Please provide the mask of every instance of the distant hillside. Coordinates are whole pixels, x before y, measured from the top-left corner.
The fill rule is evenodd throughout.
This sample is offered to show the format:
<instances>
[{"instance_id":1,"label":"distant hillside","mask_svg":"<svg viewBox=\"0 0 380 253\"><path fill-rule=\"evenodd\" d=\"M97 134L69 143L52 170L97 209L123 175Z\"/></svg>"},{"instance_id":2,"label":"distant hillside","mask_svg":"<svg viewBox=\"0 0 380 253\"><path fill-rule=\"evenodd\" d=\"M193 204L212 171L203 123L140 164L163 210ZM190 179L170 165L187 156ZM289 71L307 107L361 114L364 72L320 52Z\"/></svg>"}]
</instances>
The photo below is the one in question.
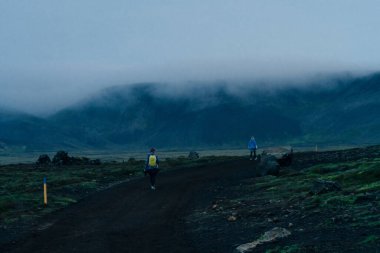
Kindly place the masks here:
<instances>
[{"instance_id":1,"label":"distant hillside","mask_svg":"<svg viewBox=\"0 0 380 253\"><path fill-rule=\"evenodd\" d=\"M239 87L237 92L230 89L234 84L221 83L190 86L187 90L175 90L173 86L161 84L149 83L115 87L104 90L95 97L78 105L65 109L46 119L41 119L25 115L14 117L0 115L0 143L9 143L33 147L110 148L145 148L150 145L162 148L223 147L245 147L250 136L254 134L261 145L292 144L313 144L317 143L336 144L380 143L380 73L370 76L359 78L334 78L327 85L317 84L305 86L290 86L271 90L247 84Z\"/></svg>"},{"instance_id":2,"label":"distant hillside","mask_svg":"<svg viewBox=\"0 0 380 253\"><path fill-rule=\"evenodd\" d=\"M78 147L78 142L63 133L63 132L60 128L53 125L47 120L21 113L17 112L9 111L2 109L0 112L0 150L6 150L15 147L18 149L26 150L37 149L44 149L64 147Z\"/></svg>"},{"instance_id":3,"label":"distant hillside","mask_svg":"<svg viewBox=\"0 0 380 253\"><path fill-rule=\"evenodd\" d=\"M302 137L307 141L309 136L311 140L319 142L352 144L363 143L380 143L380 74L370 76L340 83L333 89L318 90L314 89L310 94L306 93L304 97L310 97L307 103L301 104L301 106L308 109L297 119L304 122L302 128L306 136Z\"/></svg>"},{"instance_id":4,"label":"distant hillside","mask_svg":"<svg viewBox=\"0 0 380 253\"><path fill-rule=\"evenodd\" d=\"M56 124L63 126L65 130L84 142L92 145L101 146L111 144L127 146L136 146L185 147L216 146L225 147L242 145L253 134L257 135L259 139L271 142L295 137L302 134L299 122L286 115L280 110L269 104L261 103L242 103L241 99L227 93L223 87L218 88L208 97L199 98L197 93L189 97L173 97L154 94L159 84L146 84L133 87L118 87L110 89L95 99L78 108L67 109L53 116L50 120Z\"/></svg>"},{"instance_id":5,"label":"distant hillside","mask_svg":"<svg viewBox=\"0 0 380 253\"><path fill-rule=\"evenodd\" d=\"M161 84L143 84L132 86L116 87L108 89L92 100L80 106L62 111L49 119L61 126L73 136L90 145L101 146L113 145L134 146L187 147L210 146L228 147L245 145L246 140L254 134L261 143L269 144L284 143L288 141L302 142L343 143L348 144L380 141L380 119L378 115L380 103L380 75L373 75L368 77L348 80L338 80L327 86L313 85L303 88L283 88L272 92L244 85L246 90L239 95L228 92L228 84L215 84L211 88L207 86L192 90L191 94L171 96L159 90L168 88Z\"/></svg>"}]
</instances>

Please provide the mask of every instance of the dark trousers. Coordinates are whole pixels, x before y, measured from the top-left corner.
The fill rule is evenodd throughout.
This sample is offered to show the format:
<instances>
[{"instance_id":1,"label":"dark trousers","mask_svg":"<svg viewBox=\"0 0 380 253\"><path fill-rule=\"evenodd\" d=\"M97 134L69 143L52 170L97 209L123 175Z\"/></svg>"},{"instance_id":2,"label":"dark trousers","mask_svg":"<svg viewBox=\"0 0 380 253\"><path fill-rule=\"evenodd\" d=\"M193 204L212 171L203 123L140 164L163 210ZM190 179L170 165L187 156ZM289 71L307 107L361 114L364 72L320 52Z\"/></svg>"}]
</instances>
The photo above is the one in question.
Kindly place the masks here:
<instances>
[{"instance_id":1,"label":"dark trousers","mask_svg":"<svg viewBox=\"0 0 380 253\"><path fill-rule=\"evenodd\" d=\"M254 149L250 151L250 158L252 158L253 153L255 158L256 158L256 149Z\"/></svg>"},{"instance_id":2,"label":"dark trousers","mask_svg":"<svg viewBox=\"0 0 380 253\"><path fill-rule=\"evenodd\" d=\"M156 178L156 177L158 173L158 169L151 169L147 170L148 175L149 173L150 179L151 186L155 186Z\"/></svg>"}]
</instances>

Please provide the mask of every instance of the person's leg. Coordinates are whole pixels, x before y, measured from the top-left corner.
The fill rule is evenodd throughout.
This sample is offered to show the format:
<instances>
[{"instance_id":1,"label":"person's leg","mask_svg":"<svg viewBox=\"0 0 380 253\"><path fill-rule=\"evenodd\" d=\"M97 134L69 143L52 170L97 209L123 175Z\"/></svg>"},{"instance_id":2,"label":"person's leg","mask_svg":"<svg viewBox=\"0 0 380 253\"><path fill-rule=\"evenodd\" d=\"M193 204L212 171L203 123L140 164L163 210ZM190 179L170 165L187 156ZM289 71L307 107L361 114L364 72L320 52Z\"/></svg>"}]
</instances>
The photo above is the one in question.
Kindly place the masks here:
<instances>
[{"instance_id":1,"label":"person's leg","mask_svg":"<svg viewBox=\"0 0 380 253\"><path fill-rule=\"evenodd\" d=\"M156 170L152 170L150 173L150 178L151 186L155 187L156 178L158 171Z\"/></svg>"},{"instance_id":2,"label":"person's leg","mask_svg":"<svg viewBox=\"0 0 380 253\"><path fill-rule=\"evenodd\" d=\"M153 186L155 181L154 176L154 175L153 171L149 171L150 181L151 186Z\"/></svg>"},{"instance_id":3,"label":"person's leg","mask_svg":"<svg viewBox=\"0 0 380 253\"><path fill-rule=\"evenodd\" d=\"M254 158L256 159L257 158L256 153L256 149L254 149L253 153L254 151Z\"/></svg>"},{"instance_id":4,"label":"person's leg","mask_svg":"<svg viewBox=\"0 0 380 253\"><path fill-rule=\"evenodd\" d=\"M254 151L250 150L250 160L252 160L252 156L253 152Z\"/></svg>"}]
</instances>

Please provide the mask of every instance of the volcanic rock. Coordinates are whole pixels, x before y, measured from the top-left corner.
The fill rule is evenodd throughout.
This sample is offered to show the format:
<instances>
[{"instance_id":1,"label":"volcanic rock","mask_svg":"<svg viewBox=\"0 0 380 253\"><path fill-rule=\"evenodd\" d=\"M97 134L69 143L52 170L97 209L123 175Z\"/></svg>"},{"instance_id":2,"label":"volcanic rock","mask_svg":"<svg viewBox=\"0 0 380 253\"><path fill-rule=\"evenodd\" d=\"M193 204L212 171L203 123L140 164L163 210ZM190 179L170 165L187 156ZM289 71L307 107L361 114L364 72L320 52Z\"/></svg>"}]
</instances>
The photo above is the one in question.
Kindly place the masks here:
<instances>
[{"instance_id":1,"label":"volcanic rock","mask_svg":"<svg viewBox=\"0 0 380 253\"><path fill-rule=\"evenodd\" d=\"M235 252L242 253L248 252L252 252L257 246L262 244L264 243L273 242L279 239L287 237L292 234L291 233L290 231L284 228L278 227L276 227L271 230L266 232L258 239L250 243L243 244L239 246L235 249Z\"/></svg>"}]
</instances>

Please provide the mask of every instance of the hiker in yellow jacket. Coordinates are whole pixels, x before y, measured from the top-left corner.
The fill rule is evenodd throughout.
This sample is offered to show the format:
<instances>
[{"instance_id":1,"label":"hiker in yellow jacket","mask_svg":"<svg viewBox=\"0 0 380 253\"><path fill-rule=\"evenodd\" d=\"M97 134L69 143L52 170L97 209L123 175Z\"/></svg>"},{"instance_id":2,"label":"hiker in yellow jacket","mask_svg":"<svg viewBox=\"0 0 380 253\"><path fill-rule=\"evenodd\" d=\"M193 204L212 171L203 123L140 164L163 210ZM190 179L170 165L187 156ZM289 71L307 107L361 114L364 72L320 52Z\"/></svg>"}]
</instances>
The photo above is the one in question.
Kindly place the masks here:
<instances>
[{"instance_id":1,"label":"hiker in yellow jacket","mask_svg":"<svg viewBox=\"0 0 380 253\"><path fill-rule=\"evenodd\" d=\"M144 172L149 174L150 178L151 189L153 190L157 189L155 187L156 178L157 174L159 171L159 161L158 157L155 153L156 149L152 147L150 150L150 154L149 152L147 156L145 171Z\"/></svg>"}]
</instances>

